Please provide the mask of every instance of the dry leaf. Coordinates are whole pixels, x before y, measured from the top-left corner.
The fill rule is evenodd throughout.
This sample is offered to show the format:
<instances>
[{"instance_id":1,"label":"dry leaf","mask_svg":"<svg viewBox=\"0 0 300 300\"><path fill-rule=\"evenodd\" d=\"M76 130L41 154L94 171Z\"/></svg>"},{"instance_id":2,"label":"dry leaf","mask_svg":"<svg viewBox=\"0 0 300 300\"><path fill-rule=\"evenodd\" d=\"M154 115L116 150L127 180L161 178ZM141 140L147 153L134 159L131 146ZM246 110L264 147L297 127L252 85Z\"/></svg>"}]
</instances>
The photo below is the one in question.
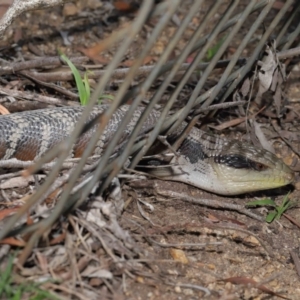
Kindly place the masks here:
<instances>
[{"instance_id":1,"label":"dry leaf","mask_svg":"<svg viewBox=\"0 0 300 300\"><path fill-rule=\"evenodd\" d=\"M138 7L134 5L130 4L132 3L128 3L125 1L115 1L113 4L116 9L120 11L130 13L130 12L134 12L138 10Z\"/></svg>"},{"instance_id":2,"label":"dry leaf","mask_svg":"<svg viewBox=\"0 0 300 300\"><path fill-rule=\"evenodd\" d=\"M17 239L13 237L8 237L10 238L6 238L1 241L0 240L0 244L7 244L13 246L23 247L27 244L25 242L21 240L17 240Z\"/></svg>"},{"instance_id":3,"label":"dry leaf","mask_svg":"<svg viewBox=\"0 0 300 300\"><path fill-rule=\"evenodd\" d=\"M268 151L274 154L275 154L275 151L272 145L272 143L269 143L271 142L267 140L261 128L260 124L259 124L254 120L253 119L252 123L254 130L255 134L263 148Z\"/></svg>"},{"instance_id":4,"label":"dry leaf","mask_svg":"<svg viewBox=\"0 0 300 300\"><path fill-rule=\"evenodd\" d=\"M28 186L30 182L34 182L34 177L32 176L30 176L26 178L19 176L21 177L17 177L11 178L7 180L0 184L0 189L20 188L23 188Z\"/></svg>"},{"instance_id":5,"label":"dry leaf","mask_svg":"<svg viewBox=\"0 0 300 300\"><path fill-rule=\"evenodd\" d=\"M261 66L261 67L258 73L259 83L260 81L259 91L259 95L261 95L269 89L272 83L273 77L273 75L277 67L277 62L275 56L272 49L268 46L267 47L266 51L267 55L264 56L263 60L258 62L258 65Z\"/></svg>"},{"instance_id":6,"label":"dry leaf","mask_svg":"<svg viewBox=\"0 0 300 300\"><path fill-rule=\"evenodd\" d=\"M81 276L86 277L90 277L88 278L95 277L100 278L111 279L113 278L113 274L109 271L108 270L100 269L99 266L91 266L89 265L81 274Z\"/></svg>"},{"instance_id":7,"label":"dry leaf","mask_svg":"<svg viewBox=\"0 0 300 300\"><path fill-rule=\"evenodd\" d=\"M64 232L60 234L60 235L51 240L49 244L51 245L55 245L60 243L65 240L66 234L65 230Z\"/></svg>"},{"instance_id":8,"label":"dry leaf","mask_svg":"<svg viewBox=\"0 0 300 300\"><path fill-rule=\"evenodd\" d=\"M250 86L251 86L249 77L247 77L244 81L240 89L240 92L242 96L242 100L243 99L247 96L250 91Z\"/></svg>"},{"instance_id":9,"label":"dry leaf","mask_svg":"<svg viewBox=\"0 0 300 300\"><path fill-rule=\"evenodd\" d=\"M10 113L4 106L0 104L0 114L5 115L10 114Z\"/></svg>"},{"instance_id":10,"label":"dry leaf","mask_svg":"<svg viewBox=\"0 0 300 300\"><path fill-rule=\"evenodd\" d=\"M4 209L0 211L0 220L4 219L4 218L13 214L18 211L18 209L21 207L19 206L17 207Z\"/></svg>"}]
</instances>

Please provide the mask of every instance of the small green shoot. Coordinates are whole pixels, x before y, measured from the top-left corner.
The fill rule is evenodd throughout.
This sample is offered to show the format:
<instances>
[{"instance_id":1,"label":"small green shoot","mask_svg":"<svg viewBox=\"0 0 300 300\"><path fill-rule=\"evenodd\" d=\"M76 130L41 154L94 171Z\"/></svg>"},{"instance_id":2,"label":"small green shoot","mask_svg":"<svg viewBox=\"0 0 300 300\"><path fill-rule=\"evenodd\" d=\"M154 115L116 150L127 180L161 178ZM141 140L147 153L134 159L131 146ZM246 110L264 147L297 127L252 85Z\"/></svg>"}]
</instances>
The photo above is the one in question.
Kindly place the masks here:
<instances>
[{"instance_id":1,"label":"small green shoot","mask_svg":"<svg viewBox=\"0 0 300 300\"><path fill-rule=\"evenodd\" d=\"M53 294L47 291L40 288L39 284L31 282L25 281L21 284L17 284L13 282L13 264L14 256L10 256L6 268L0 274L0 299L17 300L21 300L25 298L32 300L59 300L59 298Z\"/></svg>"},{"instance_id":2,"label":"small green shoot","mask_svg":"<svg viewBox=\"0 0 300 300\"><path fill-rule=\"evenodd\" d=\"M88 72L85 72L83 81L85 89L86 95L86 100L87 98L86 105L87 103L90 98L90 93L91 95L90 88L90 87L88 79Z\"/></svg>"},{"instance_id":3,"label":"small green shoot","mask_svg":"<svg viewBox=\"0 0 300 300\"><path fill-rule=\"evenodd\" d=\"M108 99L112 101L114 100L114 96L109 94L104 94L100 96L99 99L99 104L101 104L102 99Z\"/></svg>"},{"instance_id":4,"label":"small green shoot","mask_svg":"<svg viewBox=\"0 0 300 300\"><path fill-rule=\"evenodd\" d=\"M90 86L88 80L87 72L85 73L84 78L83 80L77 68L76 67L65 54L59 52L60 56L63 61L67 63L71 70L75 79L76 84L78 91L81 105L86 106L90 98Z\"/></svg>"},{"instance_id":5,"label":"small green shoot","mask_svg":"<svg viewBox=\"0 0 300 300\"><path fill-rule=\"evenodd\" d=\"M212 60L212 59L215 55L222 45L227 36L224 36L224 37L220 39L217 43L217 44L212 47L208 49L205 60L206 61L208 62Z\"/></svg>"},{"instance_id":6,"label":"small green shoot","mask_svg":"<svg viewBox=\"0 0 300 300\"><path fill-rule=\"evenodd\" d=\"M76 84L78 91L81 105L83 106L87 105L88 102L90 98L91 92L90 85L88 79L88 72L85 72L83 80L81 77L80 73L76 67L70 60L67 56L59 51L60 56L63 61L67 63L71 70L75 79ZM114 100L114 96L107 94L103 95L100 95L98 103L100 106L102 99L109 99Z\"/></svg>"},{"instance_id":7,"label":"small green shoot","mask_svg":"<svg viewBox=\"0 0 300 300\"><path fill-rule=\"evenodd\" d=\"M281 218L281 217L287 210L293 206L293 204L289 199L289 194L287 194L280 205L278 205L271 199L266 199L254 201L247 203L246 206L252 206L250 207L257 206L270 206L275 209L271 211L270 211L266 217L266 222L270 223Z\"/></svg>"}]
</instances>

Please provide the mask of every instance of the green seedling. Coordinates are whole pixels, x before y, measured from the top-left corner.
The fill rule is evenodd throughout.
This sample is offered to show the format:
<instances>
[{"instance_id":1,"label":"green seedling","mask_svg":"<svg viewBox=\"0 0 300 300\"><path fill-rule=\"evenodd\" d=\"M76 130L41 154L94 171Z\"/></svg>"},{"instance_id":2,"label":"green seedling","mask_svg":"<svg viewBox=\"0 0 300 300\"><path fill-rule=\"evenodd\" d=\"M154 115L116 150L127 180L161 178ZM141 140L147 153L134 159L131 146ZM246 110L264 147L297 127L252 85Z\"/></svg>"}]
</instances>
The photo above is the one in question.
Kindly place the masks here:
<instances>
[{"instance_id":1,"label":"green seedling","mask_svg":"<svg viewBox=\"0 0 300 300\"><path fill-rule=\"evenodd\" d=\"M252 201L246 204L246 206L250 207L257 206L271 207L274 209L268 213L266 217L266 222L270 223L281 218L282 214L284 214L287 210L293 206L293 204L290 200L289 198L289 194L287 194L280 205L278 205L271 199L267 199Z\"/></svg>"},{"instance_id":2,"label":"green seedling","mask_svg":"<svg viewBox=\"0 0 300 300\"><path fill-rule=\"evenodd\" d=\"M71 70L75 79L76 86L79 94L79 98L82 106L88 105L87 104L90 98L91 92L90 85L88 79L88 72L85 72L83 79L81 77L80 73L76 67L65 54L61 53L60 52L60 56L63 61L67 63ZM114 96L107 94L103 95L100 95L98 103L100 105L102 101L103 98L107 99L114 100Z\"/></svg>"},{"instance_id":3,"label":"green seedling","mask_svg":"<svg viewBox=\"0 0 300 300\"><path fill-rule=\"evenodd\" d=\"M88 80L88 75L86 71L82 80L80 73L76 67L66 55L60 52L60 56L63 61L68 64L73 74L75 80L79 95L80 102L83 106L87 105L88 102L90 98L90 86Z\"/></svg>"},{"instance_id":4,"label":"green seedling","mask_svg":"<svg viewBox=\"0 0 300 300\"><path fill-rule=\"evenodd\" d=\"M215 45L209 49L208 49L205 60L206 61L208 62L212 60L212 59L218 51L222 45L227 36L225 36L219 40L216 45Z\"/></svg>"},{"instance_id":5,"label":"green seedling","mask_svg":"<svg viewBox=\"0 0 300 300\"><path fill-rule=\"evenodd\" d=\"M13 264L14 256L10 256L6 267L0 274L0 299L17 300L25 299L24 298L32 300L59 300L60 298L45 290L41 289L37 283L25 281L20 284L14 283L13 276Z\"/></svg>"}]
</instances>

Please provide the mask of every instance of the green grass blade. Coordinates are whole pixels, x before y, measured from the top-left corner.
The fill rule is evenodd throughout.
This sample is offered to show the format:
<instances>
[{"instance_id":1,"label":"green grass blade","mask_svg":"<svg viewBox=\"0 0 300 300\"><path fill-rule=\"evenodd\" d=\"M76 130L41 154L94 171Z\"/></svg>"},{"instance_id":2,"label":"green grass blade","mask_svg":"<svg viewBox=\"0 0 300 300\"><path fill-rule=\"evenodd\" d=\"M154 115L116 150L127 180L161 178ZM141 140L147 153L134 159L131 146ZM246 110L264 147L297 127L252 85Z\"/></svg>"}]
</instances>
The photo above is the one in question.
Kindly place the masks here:
<instances>
[{"instance_id":1,"label":"green grass blade","mask_svg":"<svg viewBox=\"0 0 300 300\"><path fill-rule=\"evenodd\" d=\"M269 206L276 207L276 203L271 199L265 199L261 200L257 200L246 203L246 206Z\"/></svg>"},{"instance_id":2,"label":"green grass blade","mask_svg":"<svg viewBox=\"0 0 300 300\"><path fill-rule=\"evenodd\" d=\"M83 80L85 88L86 94L86 103L82 105L87 105L88 100L90 99L90 86L88 80L88 74L87 71L84 75L84 79Z\"/></svg>"},{"instance_id":3,"label":"green grass blade","mask_svg":"<svg viewBox=\"0 0 300 300\"><path fill-rule=\"evenodd\" d=\"M216 45L215 45L209 49L208 50L206 55L206 59L204 59L208 62L212 60L212 59L218 51L222 45L225 40L227 36L225 36L219 40Z\"/></svg>"},{"instance_id":4,"label":"green grass blade","mask_svg":"<svg viewBox=\"0 0 300 300\"><path fill-rule=\"evenodd\" d=\"M10 256L9 259L7 266L3 273L0 276L0 297L5 291L6 294L11 292L10 284L11 278L11 274L13 266L13 261L14 257L12 256Z\"/></svg>"},{"instance_id":5,"label":"green grass blade","mask_svg":"<svg viewBox=\"0 0 300 300\"><path fill-rule=\"evenodd\" d=\"M19 288L18 289L15 293L13 297L13 298L10 299L12 300L21 300L22 298L21 299L22 295L22 290L23 289Z\"/></svg>"},{"instance_id":6,"label":"green grass blade","mask_svg":"<svg viewBox=\"0 0 300 300\"><path fill-rule=\"evenodd\" d=\"M88 101L86 88L79 72L75 66L69 59L65 54L61 53L60 52L60 56L63 61L67 63L71 70L75 79L76 85L78 90L80 101L82 105L86 105L87 101Z\"/></svg>"},{"instance_id":7,"label":"green grass blade","mask_svg":"<svg viewBox=\"0 0 300 300\"><path fill-rule=\"evenodd\" d=\"M267 221L265 222L271 223L273 220L274 222L274 220L277 216L277 211L272 211L274 212L271 212L267 215L265 220Z\"/></svg>"},{"instance_id":8,"label":"green grass blade","mask_svg":"<svg viewBox=\"0 0 300 300\"><path fill-rule=\"evenodd\" d=\"M60 298L50 292L46 290L44 290L40 288L35 285L31 286L26 288L27 292L30 292L36 294L29 299L32 300L41 300L45 299L50 300L60 300Z\"/></svg>"}]
</instances>

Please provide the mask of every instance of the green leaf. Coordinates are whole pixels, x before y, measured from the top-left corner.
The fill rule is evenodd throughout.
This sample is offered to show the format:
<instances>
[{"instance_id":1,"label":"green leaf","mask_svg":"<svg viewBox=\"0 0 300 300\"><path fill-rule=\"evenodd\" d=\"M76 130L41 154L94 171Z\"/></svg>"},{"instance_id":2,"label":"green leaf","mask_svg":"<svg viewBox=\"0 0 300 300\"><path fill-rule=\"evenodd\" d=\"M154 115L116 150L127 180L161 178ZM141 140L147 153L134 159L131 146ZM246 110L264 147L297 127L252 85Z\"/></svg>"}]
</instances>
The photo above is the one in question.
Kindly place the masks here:
<instances>
[{"instance_id":1,"label":"green leaf","mask_svg":"<svg viewBox=\"0 0 300 300\"><path fill-rule=\"evenodd\" d=\"M218 43L209 49L208 50L206 55L206 59L204 60L208 61L211 61L212 59L215 55L222 45L227 36L224 36L224 37L220 39Z\"/></svg>"},{"instance_id":2,"label":"green leaf","mask_svg":"<svg viewBox=\"0 0 300 300\"><path fill-rule=\"evenodd\" d=\"M289 197L289 192L284 198L281 204L280 205L276 205L276 203L271 199L266 199L254 201L247 203L246 206L270 206L275 208L276 209L270 212L269 212L266 218L266 222L270 223L275 220L280 219L283 214L290 208L294 205L290 200Z\"/></svg>"},{"instance_id":3,"label":"green leaf","mask_svg":"<svg viewBox=\"0 0 300 300\"><path fill-rule=\"evenodd\" d=\"M89 99L87 96L88 93L87 92L86 88L79 72L75 66L69 59L65 54L61 53L60 52L60 56L63 61L67 63L71 70L75 79L76 85L78 90L80 101L82 105L86 105L86 104Z\"/></svg>"},{"instance_id":4,"label":"green leaf","mask_svg":"<svg viewBox=\"0 0 300 300\"><path fill-rule=\"evenodd\" d=\"M19 287L17 291L15 293L13 297L13 298L10 299L12 300L21 300L22 298L22 291L20 287Z\"/></svg>"},{"instance_id":5,"label":"green leaf","mask_svg":"<svg viewBox=\"0 0 300 300\"><path fill-rule=\"evenodd\" d=\"M246 203L246 206L269 206L276 207L276 203L271 199L262 199L264 200L259 200L253 201Z\"/></svg>"},{"instance_id":6,"label":"green leaf","mask_svg":"<svg viewBox=\"0 0 300 300\"><path fill-rule=\"evenodd\" d=\"M277 212L275 211L271 212L266 216L266 222L271 223L276 218L277 214Z\"/></svg>"},{"instance_id":7,"label":"green leaf","mask_svg":"<svg viewBox=\"0 0 300 300\"><path fill-rule=\"evenodd\" d=\"M86 100L87 100L85 104L82 105L84 105L88 104L87 103L90 98L90 86L88 80L88 72L85 72L83 81L84 83L86 94Z\"/></svg>"},{"instance_id":8,"label":"green leaf","mask_svg":"<svg viewBox=\"0 0 300 300\"><path fill-rule=\"evenodd\" d=\"M99 106L101 103L103 98L104 99L110 99L112 102L114 100L114 96L109 94L104 94L100 96L98 102Z\"/></svg>"},{"instance_id":9,"label":"green leaf","mask_svg":"<svg viewBox=\"0 0 300 300\"><path fill-rule=\"evenodd\" d=\"M292 206L292 204L288 198L288 194L284 199L281 205L276 207L277 213L276 219L279 219L282 215L284 213Z\"/></svg>"},{"instance_id":10,"label":"green leaf","mask_svg":"<svg viewBox=\"0 0 300 300\"><path fill-rule=\"evenodd\" d=\"M1 275L0 278L0 295L1 297L3 293L10 293L11 291L10 285L12 268L13 268L13 261L14 257L10 255L8 263L5 269Z\"/></svg>"}]
</instances>

